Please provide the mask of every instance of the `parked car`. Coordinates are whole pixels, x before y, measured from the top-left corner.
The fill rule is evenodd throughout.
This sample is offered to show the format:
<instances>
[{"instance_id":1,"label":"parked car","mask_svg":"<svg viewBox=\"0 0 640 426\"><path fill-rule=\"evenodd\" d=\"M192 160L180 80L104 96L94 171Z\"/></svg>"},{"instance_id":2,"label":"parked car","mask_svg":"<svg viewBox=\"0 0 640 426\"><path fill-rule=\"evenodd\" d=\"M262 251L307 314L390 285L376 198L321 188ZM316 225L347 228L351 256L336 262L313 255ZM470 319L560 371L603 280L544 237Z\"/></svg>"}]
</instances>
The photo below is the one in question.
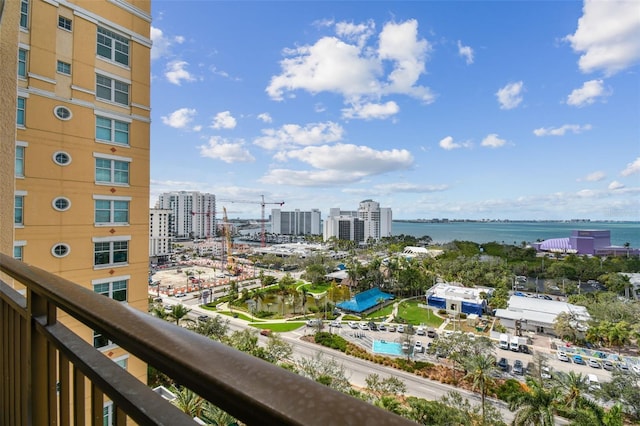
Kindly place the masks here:
<instances>
[{"instance_id":1,"label":"parked car","mask_svg":"<svg viewBox=\"0 0 640 426\"><path fill-rule=\"evenodd\" d=\"M337 328L341 328L342 326L340 322L335 320L330 323L330 327Z\"/></svg>"},{"instance_id":2,"label":"parked car","mask_svg":"<svg viewBox=\"0 0 640 426\"><path fill-rule=\"evenodd\" d=\"M618 369L624 372L625 372L629 371L629 367L627 363L626 365L626 362L622 362L618 363Z\"/></svg>"},{"instance_id":3,"label":"parked car","mask_svg":"<svg viewBox=\"0 0 640 426\"><path fill-rule=\"evenodd\" d=\"M402 333L406 332L405 331L404 325L400 324L402 325L398 325L397 330L397 332Z\"/></svg>"},{"instance_id":4,"label":"parked car","mask_svg":"<svg viewBox=\"0 0 640 426\"><path fill-rule=\"evenodd\" d=\"M348 324L349 327L353 329L357 329L358 328L358 324L352 321L349 321Z\"/></svg>"},{"instance_id":5,"label":"parked car","mask_svg":"<svg viewBox=\"0 0 640 426\"><path fill-rule=\"evenodd\" d=\"M497 363L497 366L503 371L508 371L509 366L508 361L506 358L502 357L502 359L501 357Z\"/></svg>"},{"instance_id":6,"label":"parked car","mask_svg":"<svg viewBox=\"0 0 640 426\"><path fill-rule=\"evenodd\" d=\"M369 328L368 324L364 323L360 323L359 325L360 329L365 330L369 330Z\"/></svg>"},{"instance_id":7,"label":"parked car","mask_svg":"<svg viewBox=\"0 0 640 426\"><path fill-rule=\"evenodd\" d=\"M588 365L593 368L601 368L602 366L599 361L596 360L592 358L591 357L588 361Z\"/></svg>"},{"instance_id":8,"label":"parked car","mask_svg":"<svg viewBox=\"0 0 640 426\"><path fill-rule=\"evenodd\" d=\"M574 355L573 357L573 361L575 364L584 365L585 365L585 362L581 355Z\"/></svg>"},{"instance_id":9,"label":"parked car","mask_svg":"<svg viewBox=\"0 0 640 426\"><path fill-rule=\"evenodd\" d=\"M381 323L378 327L378 330L383 331L387 330L386 329L386 325L382 323L382 325Z\"/></svg>"},{"instance_id":10,"label":"parked car","mask_svg":"<svg viewBox=\"0 0 640 426\"><path fill-rule=\"evenodd\" d=\"M426 332L423 326L419 326L418 328L417 326L416 333L418 335L423 336L427 333Z\"/></svg>"},{"instance_id":11,"label":"parked car","mask_svg":"<svg viewBox=\"0 0 640 426\"><path fill-rule=\"evenodd\" d=\"M614 368L614 363L609 360L604 360L602 364L603 368L608 371L612 371Z\"/></svg>"},{"instance_id":12,"label":"parked car","mask_svg":"<svg viewBox=\"0 0 640 426\"><path fill-rule=\"evenodd\" d=\"M631 366L631 370L636 374L640 375L640 364L634 364Z\"/></svg>"},{"instance_id":13,"label":"parked car","mask_svg":"<svg viewBox=\"0 0 640 426\"><path fill-rule=\"evenodd\" d=\"M369 322L368 325L369 329L373 331L377 331L378 329L377 325L373 322Z\"/></svg>"},{"instance_id":14,"label":"parked car","mask_svg":"<svg viewBox=\"0 0 640 426\"><path fill-rule=\"evenodd\" d=\"M201 315L197 317L198 321L204 322L208 321L210 317L206 315Z\"/></svg>"},{"instance_id":15,"label":"parked car","mask_svg":"<svg viewBox=\"0 0 640 426\"><path fill-rule=\"evenodd\" d=\"M433 329L428 329L427 332L427 337L432 338L437 338L437 334L435 330Z\"/></svg>"},{"instance_id":16,"label":"parked car","mask_svg":"<svg viewBox=\"0 0 640 426\"><path fill-rule=\"evenodd\" d=\"M421 353L424 351L424 347L422 346L422 342L420 341L416 341L414 347L414 352Z\"/></svg>"},{"instance_id":17,"label":"parked car","mask_svg":"<svg viewBox=\"0 0 640 426\"><path fill-rule=\"evenodd\" d=\"M521 353L530 354L531 352L529 348L526 344L523 344L519 345L519 350Z\"/></svg>"},{"instance_id":18,"label":"parked car","mask_svg":"<svg viewBox=\"0 0 640 426\"><path fill-rule=\"evenodd\" d=\"M396 326L392 324L391 324L387 326L387 330L390 332L395 332L396 330Z\"/></svg>"},{"instance_id":19,"label":"parked car","mask_svg":"<svg viewBox=\"0 0 640 426\"><path fill-rule=\"evenodd\" d=\"M261 329L260 332L261 335L265 336L269 336L271 335L272 331L271 329Z\"/></svg>"},{"instance_id":20,"label":"parked car","mask_svg":"<svg viewBox=\"0 0 640 426\"><path fill-rule=\"evenodd\" d=\"M566 362L570 362L570 360L566 353L562 351L558 351L557 354L557 358L561 361Z\"/></svg>"},{"instance_id":21,"label":"parked car","mask_svg":"<svg viewBox=\"0 0 640 426\"><path fill-rule=\"evenodd\" d=\"M523 364L521 360L515 360L513 366L513 373L515 374L522 375L523 373Z\"/></svg>"},{"instance_id":22,"label":"parked car","mask_svg":"<svg viewBox=\"0 0 640 426\"><path fill-rule=\"evenodd\" d=\"M551 371L550 367L546 366L543 366L541 369L541 377L544 379L551 379L552 377Z\"/></svg>"}]
</instances>

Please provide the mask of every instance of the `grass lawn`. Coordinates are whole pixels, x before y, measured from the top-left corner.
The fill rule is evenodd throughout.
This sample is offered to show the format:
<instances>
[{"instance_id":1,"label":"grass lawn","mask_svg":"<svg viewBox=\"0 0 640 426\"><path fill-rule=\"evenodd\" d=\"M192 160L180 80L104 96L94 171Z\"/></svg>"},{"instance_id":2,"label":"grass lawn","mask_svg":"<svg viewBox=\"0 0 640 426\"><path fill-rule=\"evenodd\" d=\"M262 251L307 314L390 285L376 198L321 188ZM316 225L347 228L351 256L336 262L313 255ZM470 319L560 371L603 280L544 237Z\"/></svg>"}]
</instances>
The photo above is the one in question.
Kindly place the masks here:
<instances>
[{"instance_id":1,"label":"grass lawn","mask_svg":"<svg viewBox=\"0 0 640 426\"><path fill-rule=\"evenodd\" d=\"M379 310L377 310L365 316L367 317L364 318L372 318L370 319L382 317L387 317L392 313L393 309L393 304L390 304L385 307Z\"/></svg>"},{"instance_id":2,"label":"grass lawn","mask_svg":"<svg viewBox=\"0 0 640 426\"><path fill-rule=\"evenodd\" d=\"M248 315L241 312L233 311L234 312L228 311L219 311L218 313L222 315L231 316L236 317L234 318L239 318L246 321L260 321L259 319L255 318L255 319Z\"/></svg>"},{"instance_id":3,"label":"grass lawn","mask_svg":"<svg viewBox=\"0 0 640 426\"><path fill-rule=\"evenodd\" d=\"M415 325L419 325L423 323L428 326L437 327L441 325L445 320L439 317L430 309L422 308L418 306L419 302L417 301L407 301L400 303L396 319L401 318L407 323ZM424 304L421 301L420 304Z\"/></svg>"},{"instance_id":4,"label":"grass lawn","mask_svg":"<svg viewBox=\"0 0 640 426\"><path fill-rule=\"evenodd\" d=\"M286 332L290 331L295 330L306 324L303 322L282 322L274 323L264 322L262 323L249 323L251 326L262 329L269 329L275 332Z\"/></svg>"},{"instance_id":5,"label":"grass lawn","mask_svg":"<svg viewBox=\"0 0 640 426\"><path fill-rule=\"evenodd\" d=\"M329 284L318 284L312 288L311 284L308 284L303 286L308 292L308 293L315 294L320 294L325 292L332 286Z\"/></svg>"}]
</instances>

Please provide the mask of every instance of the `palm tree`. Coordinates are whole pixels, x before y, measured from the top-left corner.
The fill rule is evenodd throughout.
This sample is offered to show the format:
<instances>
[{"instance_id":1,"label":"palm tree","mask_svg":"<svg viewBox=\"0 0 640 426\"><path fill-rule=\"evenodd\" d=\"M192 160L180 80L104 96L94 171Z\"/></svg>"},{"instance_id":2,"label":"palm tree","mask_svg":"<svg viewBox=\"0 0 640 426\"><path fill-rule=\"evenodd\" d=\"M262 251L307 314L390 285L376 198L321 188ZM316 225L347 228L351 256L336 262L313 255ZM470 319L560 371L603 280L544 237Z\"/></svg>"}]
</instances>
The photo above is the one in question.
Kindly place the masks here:
<instances>
[{"instance_id":1,"label":"palm tree","mask_svg":"<svg viewBox=\"0 0 640 426\"><path fill-rule=\"evenodd\" d=\"M203 404L205 400L196 394L192 391L186 388L182 387L183 388L173 388L172 391L176 396L176 398L173 402L180 410L186 413L192 417L200 416Z\"/></svg>"},{"instance_id":2,"label":"palm tree","mask_svg":"<svg viewBox=\"0 0 640 426\"><path fill-rule=\"evenodd\" d=\"M554 411L559 392L558 388L554 387L550 389L546 389L533 379L527 378L526 383L530 389L527 392L516 394L509 404L509 409L513 411L517 409L513 423L514 426L553 426L555 423Z\"/></svg>"},{"instance_id":3,"label":"palm tree","mask_svg":"<svg viewBox=\"0 0 640 426\"><path fill-rule=\"evenodd\" d=\"M234 417L222 410L218 407L206 401L202 408L201 415L201 419L205 421L207 425L222 426L228 426L236 424L237 426L238 422Z\"/></svg>"},{"instance_id":4,"label":"palm tree","mask_svg":"<svg viewBox=\"0 0 640 426\"><path fill-rule=\"evenodd\" d=\"M187 316L187 314L192 310L188 308L181 304L178 304L173 306L171 311L168 315L172 318L176 320L176 325L180 326L180 320L183 318ZM191 321L193 320L188 320Z\"/></svg>"},{"instance_id":5,"label":"palm tree","mask_svg":"<svg viewBox=\"0 0 640 426\"><path fill-rule=\"evenodd\" d=\"M601 405L594 401L585 398L578 409L573 412L571 426L623 426L623 411L620 403L617 403L608 410L605 410Z\"/></svg>"},{"instance_id":6,"label":"palm tree","mask_svg":"<svg viewBox=\"0 0 640 426\"><path fill-rule=\"evenodd\" d=\"M468 372L464 377L472 380L474 389L479 389L481 394L482 424L485 425L485 409L487 389L493 381L492 372L496 371L495 358L492 354L479 353L469 358L466 367Z\"/></svg>"},{"instance_id":7,"label":"palm tree","mask_svg":"<svg viewBox=\"0 0 640 426\"><path fill-rule=\"evenodd\" d=\"M588 389L587 377L581 373L575 373L573 370L568 373L560 373L556 375L556 380L560 387L563 395L563 402L565 406L571 410L575 410L583 401L585 399L583 395Z\"/></svg>"}]
</instances>

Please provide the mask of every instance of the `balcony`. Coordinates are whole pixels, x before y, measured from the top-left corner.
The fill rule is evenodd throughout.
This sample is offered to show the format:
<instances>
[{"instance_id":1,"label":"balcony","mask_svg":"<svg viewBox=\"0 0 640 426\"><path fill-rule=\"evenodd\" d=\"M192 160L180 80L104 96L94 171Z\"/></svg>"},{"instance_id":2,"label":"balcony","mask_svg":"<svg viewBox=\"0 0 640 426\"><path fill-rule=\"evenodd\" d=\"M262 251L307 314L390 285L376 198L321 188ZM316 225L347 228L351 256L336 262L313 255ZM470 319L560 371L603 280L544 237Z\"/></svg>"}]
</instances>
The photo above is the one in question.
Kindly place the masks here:
<instances>
[{"instance_id":1,"label":"balcony","mask_svg":"<svg viewBox=\"0 0 640 426\"><path fill-rule=\"evenodd\" d=\"M3 375L0 390L0 425L103 425L103 401L108 397L115 406L114 424L168 425L172 426L197 424L191 418L57 321L57 312L63 311L92 329L100 331L121 347L248 425L379 425L408 425L412 422L197 334L121 304L57 276L0 254L0 308L0 367ZM9 280L26 288L26 297L7 284Z\"/></svg>"}]
</instances>

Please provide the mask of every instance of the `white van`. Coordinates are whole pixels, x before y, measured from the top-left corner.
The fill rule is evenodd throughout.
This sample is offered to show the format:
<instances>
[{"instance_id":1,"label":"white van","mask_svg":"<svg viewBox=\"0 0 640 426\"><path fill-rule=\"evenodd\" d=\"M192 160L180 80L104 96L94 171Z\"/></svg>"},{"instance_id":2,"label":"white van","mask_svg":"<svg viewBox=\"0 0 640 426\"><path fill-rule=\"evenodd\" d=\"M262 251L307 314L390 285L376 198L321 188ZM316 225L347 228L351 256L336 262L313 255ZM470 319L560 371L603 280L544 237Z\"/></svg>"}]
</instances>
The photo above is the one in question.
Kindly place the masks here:
<instances>
[{"instance_id":1,"label":"white van","mask_svg":"<svg viewBox=\"0 0 640 426\"><path fill-rule=\"evenodd\" d=\"M516 336L512 336L511 340L510 341L510 345L509 347L511 351L519 352L519 338Z\"/></svg>"},{"instance_id":2,"label":"white van","mask_svg":"<svg viewBox=\"0 0 640 426\"><path fill-rule=\"evenodd\" d=\"M499 343L499 347L502 349L509 350L509 340L508 335L503 333L504 334L500 334Z\"/></svg>"},{"instance_id":3,"label":"white van","mask_svg":"<svg viewBox=\"0 0 640 426\"><path fill-rule=\"evenodd\" d=\"M599 390L601 388L600 385L598 378L595 374L589 374L588 373L586 382L588 386L588 389L591 391Z\"/></svg>"}]
</instances>

